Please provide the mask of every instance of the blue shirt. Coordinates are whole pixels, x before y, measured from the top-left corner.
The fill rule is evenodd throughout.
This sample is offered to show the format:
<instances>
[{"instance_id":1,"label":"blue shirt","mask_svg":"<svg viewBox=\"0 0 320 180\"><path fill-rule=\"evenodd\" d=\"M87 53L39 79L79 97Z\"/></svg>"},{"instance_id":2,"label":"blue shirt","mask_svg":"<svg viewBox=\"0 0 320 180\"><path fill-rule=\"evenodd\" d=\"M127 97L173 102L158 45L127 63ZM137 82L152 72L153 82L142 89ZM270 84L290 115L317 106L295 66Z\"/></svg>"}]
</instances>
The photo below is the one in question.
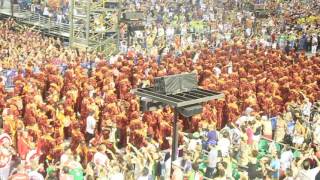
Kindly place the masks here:
<instances>
[{"instance_id":1,"label":"blue shirt","mask_svg":"<svg viewBox=\"0 0 320 180\"><path fill-rule=\"evenodd\" d=\"M295 122L292 120L288 123L287 128L287 133L289 134L293 134L294 132L295 126Z\"/></svg>"},{"instance_id":2,"label":"blue shirt","mask_svg":"<svg viewBox=\"0 0 320 180\"><path fill-rule=\"evenodd\" d=\"M277 117L272 117L271 119L270 117L272 128L272 130L275 130L277 126Z\"/></svg>"},{"instance_id":3,"label":"blue shirt","mask_svg":"<svg viewBox=\"0 0 320 180\"><path fill-rule=\"evenodd\" d=\"M276 170L277 171L272 174L272 178L278 179L280 176L280 160L278 159L272 159L270 165L272 169Z\"/></svg>"},{"instance_id":4,"label":"blue shirt","mask_svg":"<svg viewBox=\"0 0 320 180\"><path fill-rule=\"evenodd\" d=\"M34 66L36 67L33 67L33 72L36 73L36 74L41 72L40 68L38 66Z\"/></svg>"}]
</instances>

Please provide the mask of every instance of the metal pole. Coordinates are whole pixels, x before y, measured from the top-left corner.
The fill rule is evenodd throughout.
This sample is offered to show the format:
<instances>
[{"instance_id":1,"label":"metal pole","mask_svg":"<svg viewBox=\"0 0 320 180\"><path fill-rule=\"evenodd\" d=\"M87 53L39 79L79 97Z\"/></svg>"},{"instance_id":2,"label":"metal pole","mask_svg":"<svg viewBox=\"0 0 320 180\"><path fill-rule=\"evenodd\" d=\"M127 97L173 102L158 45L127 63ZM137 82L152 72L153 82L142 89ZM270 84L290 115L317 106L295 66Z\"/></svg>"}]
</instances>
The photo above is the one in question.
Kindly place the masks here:
<instances>
[{"instance_id":1,"label":"metal pole","mask_svg":"<svg viewBox=\"0 0 320 180\"><path fill-rule=\"evenodd\" d=\"M89 44L90 28L90 10L91 2L88 2L86 9L86 44L89 48ZM94 30L93 30L94 32L96 31Z\"/></svg>"},{"instance_id":2,"label":"metal pole","mask_svg":"<svg viewBox=\"0 0 320 180\"><path fill-rule=\"evenodd\" d=\"M171 170L172 168L172 162L176 160L178 156L179 152L178 154L178 112L176 106L174 109L174 113L173 130L172 146L172 150L171 165Z\"/></svg>"},{"instance_id":3,"label":"metal pole","mask_svg":"<svg viewBox=\"0 0 320 180\"><path fill-rule=\"evenodd\" d=\"M122 0L118 0L118 13L117 11L118 15L116 28L117 34L117 49L120 50L120 24L122 16Z\"/></svg>"},{"instance_id":4,"label":"metal pole","mask_svg":"<svg viewBox=\"0 0 320 180\"><path fill-rule=\"evenodd\" d=\"M131 28L130 30L130 25L128 22L127 27L127 49L129 49L130 45L130 35L131 31L130 33Z\"/></svg>"},{"instance_id":5,"label":"metal pole","mask_svg":"<svg viewBox=\"0 0 320 180\"><path fill-rule=\"evenodd\" d=\"M189 130L188 128L189 134L192 134L192 115L191 117L187 117L186 119L188 122Z\"/></svg>"},{"instance_id":6,"label":"metal pole","mask_svg":"<svg viewBox=\"0 0 320 180\"><path fill-rule=\"evenodd\" d=\"M71 3L71 8L69 12L69 23L70 27L69 34L69 46L71 46L72 48L74 41L74 22L75 24L74 16L74 12L75 0L70 1Z\"/></svg>"},{"instance_id":7,"label":"metal pole","mask_svg":"<svg viewBox=\"0 0 320 180\"><path fill-rule=\"evenodd\" d=\"M13 18L14 11L13 13L14 5L13 7L14 3L13 0L10 0L10 4L11 16Z\"/></svg>"}]
</instances>

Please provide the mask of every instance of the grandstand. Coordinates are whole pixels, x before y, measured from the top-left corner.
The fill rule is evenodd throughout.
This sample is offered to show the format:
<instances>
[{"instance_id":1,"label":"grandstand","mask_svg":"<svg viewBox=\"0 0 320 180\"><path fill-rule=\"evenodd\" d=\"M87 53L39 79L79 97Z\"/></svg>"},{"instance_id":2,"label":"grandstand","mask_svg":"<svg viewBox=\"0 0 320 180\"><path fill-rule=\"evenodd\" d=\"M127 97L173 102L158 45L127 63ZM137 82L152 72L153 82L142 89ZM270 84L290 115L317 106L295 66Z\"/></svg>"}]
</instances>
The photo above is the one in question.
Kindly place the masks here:
<instances>
[{"instance_id":1,"label":"grandstand","mask_svg":"<svg viewBox=\"0 0 320 180\"><path fill-rule=\"evenodd\" d=\"M5 18L12 17L18 21L19 23L27 25L49 36L59 37L69 42L70 46L83 49L104 51L108 56L116 54L118 51L118 33L119 29L118 24L119 19L118 18L120 11L119 3L113 0L93 1L78 1L74 0L70 3L72 7L68 7L68 13L64 14L64 21L62 21L61 14L53 14L56 12L52 12L52 15L48 16L36 11L32 4L26 4L26 8L22 8L17 4L13 5L13 9L6 0L5 7L0 9L0 17Z\"/></svg>"}]
</instances>

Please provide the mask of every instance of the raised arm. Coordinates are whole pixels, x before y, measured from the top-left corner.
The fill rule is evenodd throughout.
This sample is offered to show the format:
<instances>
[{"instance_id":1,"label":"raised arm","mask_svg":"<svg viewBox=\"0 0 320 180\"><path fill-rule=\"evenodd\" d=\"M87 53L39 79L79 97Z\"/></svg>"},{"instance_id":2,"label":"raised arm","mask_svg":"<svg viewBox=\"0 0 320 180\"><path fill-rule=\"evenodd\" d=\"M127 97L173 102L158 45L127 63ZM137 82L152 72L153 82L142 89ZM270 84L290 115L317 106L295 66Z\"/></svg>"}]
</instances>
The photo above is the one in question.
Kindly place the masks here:
<instances>
[{"instance_id":1,"label":"raised arm","mask_svg":"<svg viewBox=\"0 0 320 180\"><path fill-rule=\"evenodd\" d=\"M144 157L144 155L134 146L130 143L128 143L128 146L133 149L134 152L139 156Z\"/></svg>"}]
</instances>

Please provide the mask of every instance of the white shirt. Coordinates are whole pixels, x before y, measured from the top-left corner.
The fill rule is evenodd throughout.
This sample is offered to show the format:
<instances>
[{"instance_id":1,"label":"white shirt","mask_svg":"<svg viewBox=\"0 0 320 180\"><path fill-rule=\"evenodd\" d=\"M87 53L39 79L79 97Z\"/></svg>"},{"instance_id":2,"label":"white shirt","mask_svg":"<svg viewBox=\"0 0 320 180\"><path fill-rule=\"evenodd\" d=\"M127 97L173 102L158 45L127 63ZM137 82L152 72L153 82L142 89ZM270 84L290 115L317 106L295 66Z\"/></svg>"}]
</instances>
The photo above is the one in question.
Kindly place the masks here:
<instances>
[{"instance_id":1,"label":"white shirt","mask_svg":"<svg viewBox=\"0 0 320 180\"><path fill-rule=\"evenodd\" d=\"M166 35L169 36L173 36L174 34L174 28L172 27L168 27L166 30Z\"/></svg>"},{"instance_id":2,"label":"white shirt","mask_svg":"<svg viewBox=\"0 0 320 180\"><path fill-rule=\"evenodd\" d=\"M318 41L317 37L313 37L312 40L312 45L318 46L317 45Z\"/></svg>"},{"instance_id":3,"label":"white shirt","mask_svg":"<svg viewBox=\"0 0 320 180\"><path fill-rule=\"evenodd\" d=\"M116 61L117 63L117 61L119 57L118 55L114 56L111 56L109 60L109 64L114 64ZM123 50L123 52L126 52L126 50ZM121 45L122 45L122 44L121 43Z\"/></svg>"},{"instance_id":4,"label":"white shirt","mask_svg":"<svg viewBox=\"0 0 320 180\"><path fill-rule=\"evenodd\" d=\"M99 152L96 152L94 155L93 159L95 164L98 165L104 166L106 163L108 159L107 155L103 153Z\"/></svg>"},{"instance_id":5,"label":"white shirt","mask_svg":"<svg viewBox=\"0 0 320 180\"><path fill-rule=\"evenodd\" d=\"M43 11L43 15L45 15L49 16L50 12L49 14L49 10L48 7L45 7Z\"/></svg>"},{"instance_id":6,"label":"white shirt","mask_svg":"<svg viewBox=\"0 0 320 180\"><path fill-rule=\"evenodd\" d=\"M174 180L183 180L183 173L181 169L178 168L174 170L172 177L174 177Z\"/></svg>"},{"instance_id":7,"label":"white shirt","mask_svg":"<svg viewBox=\"0 0 320 180\"><path fill-rule=\"evenodd\" d=\"M217 67L214 67L213 70L216 76L219 77L221 73L221 69Z\"/></svg>"},{"instance_id":8,"label":"white shirt","mask_svg":"<svg viewBox=\"0 0 320 180\"><path fill-rule=\"evenodd\" d=\"M136 37L142 39L143 37L143 32L141 31L136 31L135 34L136 32Z\"/></svg>"},{"instance_id":9,"label":"white shirt","mask_svg":"<svg viewBox=\"0 0 320 180\"><path fill-rule=\"evenodd\" d=\"M182 26L181 29L181 35L185 35L187 32L187 28L184 26Z\"/></svg>"},{"instance_id":10,"label":"white shirt","mask_svg":"<svg viewBox=\"0 0 320 180\"><path fill-rule=\"evenodd\" d=\"M171 174L171 158L167 159L167 161L165 161L165 166L166 174Z\"/></svg>"},{"instance_id":11,"label":"white shirt","mask_svg":"<svg viewBox=\"0 0 320 180\"><path fill-rule=\"evenodd\" d=\"M293 160L293 154L291 150L290 150L283 152L281 155L280 159L281 167L284 170L288 170L286 169L290 168L292 160Z\"/></svg>"},{"instance_id":12,"label":"white shirt","mask_svg":"<svg viewBox=\"0 0 320 180\"><path fill-rule=\"evenodd\" d=\"M249 28L246 29L246 33L249 37L251 34L251 29Z\"/></svg>"},{"instance_id":13,"label":"white shirt","mask_svg":"<svg viewBox=\"0 0 320 180\"><path fill-rule=\"evenodd\" d=\"M313 133L314 133L314 142L319 145L320 145L320 126L318 125L316 125L316 127Z\"/></svg>"},{"instance_id":14,"label":"white shirt","mask_svg":"<svg viewBox=\"0 0 320 180\"><path fill-rule=\"evenodd\" d=\"M191 139L188 145L188 150L191 151L195 151L197 144L201 144L201 140L199 139Z\"/></svg>"},{"instance_id":15,"label":"white shirt","mask_svg":"<svg viewBox=\"0 0 320 180\"><path fill-rule=\"evenodd\" d=\"M199 51L198 53L196 53L192 61L194 63L196 63L198 60L200 55Z\"/></svg>"},{"instance_id":16,"label":"white shirt","mask_svg":"<svg viewBox=\"0 0 320 180\"><path fill-rule=\"evenodd\" d=\"M116 128L112 128L110 133L109 136L109 141L112 142L116 142L116 133L117 129Z\"/></svg>"},{"instance_id":17,"label":"white shirt","mask_svg":"<svg viewBox=\"0 0 320 180\"><path fill-rule=\"evenodd\" d=\"M227 70L228 74L232 74L233 70L232 63L230 62L227 67Z\"/></svg>"},{"instance_id":18,"label":"white shirt","mask_svg":"<svg viewBox=\"0 0 320 180\"><path fill-rule=\"evenodd\" d=\"M111 175L110 180L124 180L124 175L122 173L118 172L119 173L114 173L116 174Z\"/></svg>"},{"instance_id":19,"label":"white shirt","mask_svg":"<svg viewBox=\"0 0 320 180\"><path fill-rule=\"evenodd\" d=\"M159 37L164 36L165 32L163 28L159 28L158 31L158 36L161 36Z\"/></svg>"},{"instance_id":20,"label":"white shirt","mask_svg":"<svg viewBox=\"0 0 320 180\"><path fill-rule=\"evenodd\" d=\"M208 155L208 167L213 168L215 168L218 160L218 153L216 148L212 148L214 149L211 149Z\"/></svg>"},{"instance_id":21,"label":"white shirt","mask_svg":"<svg viewBox=\"0 0 320 180\"><path fill-rule=\"evenodd\" d=\"M307 103L303 105L303 115L308 116L310 116L311 112L312 103L308 102Z\"/></svg>"},{"instance_id":22,"label":"white shirt","mask_svg":"<svg viewBox=\"0 0 320 180\"><path fill-rule=\"evenodd\" d=\"M221 137L223 138L219 139L218 144L218 146L221 151L223 157L225 157L229 155L229 149L231 144L229 140L229 139Z\"/></svg>"},{"instance_id":23,"label":"white shirt","mask_svg":"<svg viewBox=\"0 0 320 180\"><path fill-rule=\"evenodd\" d=\"M196 172L194 176L194 180L198 180L202 179L199 172Z\"/></svg>"},{"instance_id":24,"label":"white shirt","mask_svg":"<svg viewBox=\"0 0 320 180\"><path fill-rule=\"evenodd\" d=\"M287 177L283 180L294 180L294 178L292 177Z\"/></svg>"},{"instance_id":25,"label":"white shirt","mask_svg":"<svg viewBox=\"0 0 320 180\"><path fill-rule=\"evenodd\" d=\"M31 171L28 175L30 180L44 180L44 178L39 172L35 171Z\"/></svg>"},{"instance_id":26,"label":"white shirt","mask_svg":"<svg viewBox=\"0 0 320 180\"><path fill-rule=\"evenodd\" d=\"M204 16L203 14L203 18L206 22L207 20L208 22L210 17L209 16L205 14Z\"/></svg>"},{"instance_id":27,"label":"white shirt","mask_svg":"<svg viewBox=\"0 0 320 180\"><path fill-rule=\"evenodd\" d=\"M306 170L300 170L296 178L294 179L297 180L315 180L315 178L318 173L320 169L319 167L317 167L312 169Z\"/></svg>"},{"instance_id":28,"label":"white shirt","mask_svg":"<svg viewBox=\"0 0 320 180\"><path fill-rule=\"evenodd\" d=\"M65 161L66 163L69 159L68 155L64 154L62 154L62 156L60 158L60 164L63 164L61 165L65 164Z\"/></svg>"},{"instance_id":29,"label":"white shirt","mask_svg":"<svg viewBox=\"0 0 320 180\"><path fill-rule=\"evenodd\" d=\"M10 165L10 164L12 156L11 152L6 148L0 147L0 153L2 157L0 160L1 164L4 164L2 165L6 164L5 167L2 168L9 167ZM1 170L1 169L0 167L0 172L3 172ZM1 177L1 173L0 173L0 177Z\"/></svg>"},{"instance_id":30,"label":"white shirt","mask_svg":"<svg viewBox=\"0 0 320 180\"><path fill-rule=\"evenodd\" d=\"M141 176L137 179L140 180L148 180L148 176Z\"/></svg>"},{"instance_id":31,"label":"white shirt","mask_svg":"<svg viewBox=\"0 0 320 180\"><path fill-rule=\"evenodd\" d=\"M86 132L92 134L94 134L95 124L96 126L96 121L94 117L93 116L89 116L87 117L86 128Z\"/></svg>"},{"instance_id":32,"label":"white shirt","mask_svg":"<svg viewBox=\"0 0 320 180\"><path fill-rule=\"evenodd\" d=\"M241 134L240 130L236 128L232 129L229 131L230 133L231 140L233 144L240 144Z\"/></svg>"},{"instance_id":33,"label":"white shirt","mask_svg":"<svg viewBox=\"0 0 320 180\"><path fill-rule=\"evenodd\" d=\"M231 33L225 33L225 38L228 42L231 38Z\"/></svg>"},{"instance_id":34,"label":"white shirt","mask_svg":"<svg viewBox=\"0 0 320 180\"><path fill-rule=\"evenodd\" d=\"M118 69L114 68L116 69L113 69L113 73L115 76L119 76L120 73Z\"/></svg>"},{"instance_id":35,"label":"white shirt","mask_svg":"<svg viewBox=\"0 0 320 180\"><path fill-rule=\"evenodd\" d=\"M236 122L237 125L239 126L245 123L245 122L249 122L255 119L254 118L253 116L249 116L243 115L244 116L240 116Z\"/></svg>"},{"instance_id":36,"label":"white shirt","mask_svg":"<svg viewBox=\"0 0 320 180\"><path fill-rule=\"evenodd\" d=\"M94 90L90 90L89 93L89 97L91 97L92 98L95 92Z\"/></svg>"},{"instance_id":37,"label":"white shirt","mask_svg":"<svg viewBox=\"0 0 320 180\"><path fill-rule=\"evenodd\" d=\"M64 17L60 14L58 14L57 17L57 23L61 23L62 21L62 17Z\"/></svg>"}]
</instances>

